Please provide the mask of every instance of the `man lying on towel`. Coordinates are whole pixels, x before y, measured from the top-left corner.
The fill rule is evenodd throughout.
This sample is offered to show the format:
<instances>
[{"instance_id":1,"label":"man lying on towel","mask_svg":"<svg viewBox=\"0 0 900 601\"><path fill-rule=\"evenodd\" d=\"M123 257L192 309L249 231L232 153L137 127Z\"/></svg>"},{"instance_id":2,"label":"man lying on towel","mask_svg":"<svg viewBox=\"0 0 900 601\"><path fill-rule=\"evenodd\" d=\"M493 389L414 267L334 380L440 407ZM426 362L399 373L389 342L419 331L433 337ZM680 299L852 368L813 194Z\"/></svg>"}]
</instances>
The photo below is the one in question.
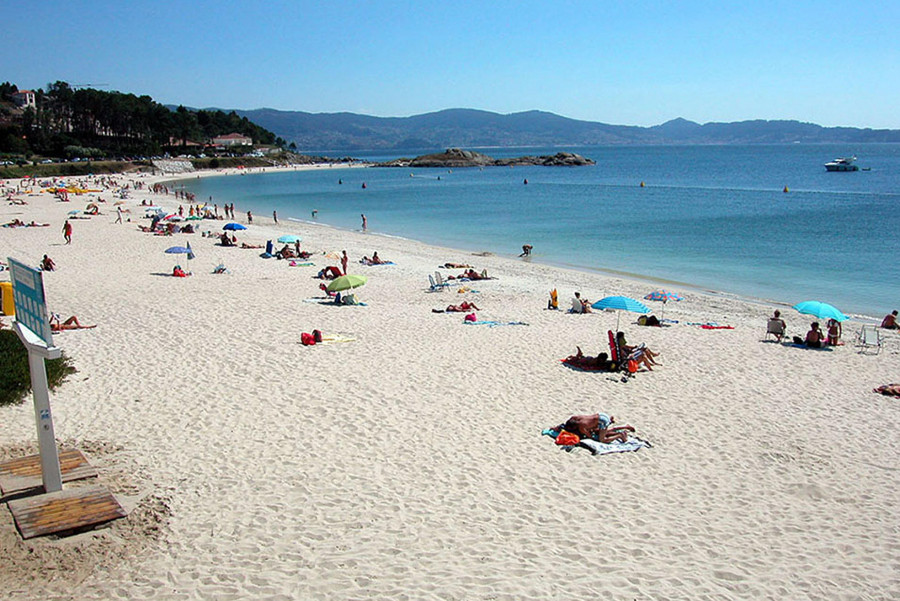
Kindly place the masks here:
<instances>
[{"instance_id":1,"label":"man lying on towel","mask_svg":"<svg viewBox=\"0 0 900 601\"><path fill-rule=\"evenodd\" d=\"M583 439L588 438L603 443L608 443L618 440L622 442L627 442L629 432L635 432L634 428L630 425L618 426L613 426L614 417L603 413L588 415L576 415L569 418L565 423L558 426L557 430L563 430L577 435Z\"/></svg>"}]
</instances>

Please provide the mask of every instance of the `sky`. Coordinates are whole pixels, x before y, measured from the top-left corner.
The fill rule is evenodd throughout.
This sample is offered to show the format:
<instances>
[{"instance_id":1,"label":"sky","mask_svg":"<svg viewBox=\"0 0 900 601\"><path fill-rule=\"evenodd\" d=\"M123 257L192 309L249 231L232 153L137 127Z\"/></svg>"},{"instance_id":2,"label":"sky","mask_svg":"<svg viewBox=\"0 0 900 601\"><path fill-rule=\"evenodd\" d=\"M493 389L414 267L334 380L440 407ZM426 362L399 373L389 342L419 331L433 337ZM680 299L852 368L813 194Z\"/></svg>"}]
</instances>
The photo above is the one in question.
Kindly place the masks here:
<instances>
[{"instance_id":1,"label":"sky","mask_svg":"<svg viewBox=\"0 0 900 601\"><path fill-rule=\"evenodd\" d=\"M453 1L382 2L378 1L155 1L0 0L0 81L9 81L24 89L44 88L55 81L153 97L158 102L200 108L300 110L315 113L352 112L384 117L402 117L452 108L475 108L504 114L530 110L546 111L572 118L613 124L651 126L679 117L702 123L768 119L793 119L822 125L900 129L900 35L900 2L716 1Z\"/></svg>"}]
</instances>

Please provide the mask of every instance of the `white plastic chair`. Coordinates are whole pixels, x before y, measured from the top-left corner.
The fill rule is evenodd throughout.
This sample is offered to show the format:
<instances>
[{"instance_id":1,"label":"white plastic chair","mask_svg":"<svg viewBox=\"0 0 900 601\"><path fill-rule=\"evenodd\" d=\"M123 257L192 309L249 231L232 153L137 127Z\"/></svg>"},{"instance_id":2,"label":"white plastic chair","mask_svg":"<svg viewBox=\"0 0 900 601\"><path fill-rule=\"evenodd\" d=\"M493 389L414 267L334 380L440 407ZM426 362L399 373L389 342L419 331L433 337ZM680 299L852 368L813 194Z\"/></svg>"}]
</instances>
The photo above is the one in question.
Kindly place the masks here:
<instances>
[{"instance_id":1,"label":"white plastic chair","mask_svg":"<svg viewBox=\"0 0 900 601\"><path fill-rule=\"evenodd\" d=\"M875 325L864 324L861 329L857 339L857 346L860 354L866 352L870 349L874 349L876 354L878 354L882 348L882 338L881 333Z\"/></svg>"}]
</instances>

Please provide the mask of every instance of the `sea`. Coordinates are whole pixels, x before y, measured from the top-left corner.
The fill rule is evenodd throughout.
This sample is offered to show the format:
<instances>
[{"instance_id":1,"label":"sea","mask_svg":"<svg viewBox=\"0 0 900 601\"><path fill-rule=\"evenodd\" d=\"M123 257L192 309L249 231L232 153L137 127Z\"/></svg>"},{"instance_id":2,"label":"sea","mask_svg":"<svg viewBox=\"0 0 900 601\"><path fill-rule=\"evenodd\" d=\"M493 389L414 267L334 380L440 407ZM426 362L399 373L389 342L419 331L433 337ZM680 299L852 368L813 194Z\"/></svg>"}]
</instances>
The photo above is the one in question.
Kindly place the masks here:
<instances>
[{"instance_id":1,"label":"sea","mask_svg":"<svg viewBox=\"0 0 900 601\"><path fill-rule=\"evenodd\" d=\"M900 144L787 144L742 146L606 146L543 148L472 148L495 158L575 152L597 162L593 167L497 167L450 169L374 168L255 173L232 177L188 179L181 183L200 200L235 204L236 210L269 217L276 210L280 221L311 221L357 231L365 213L370 233L413 239L430 244L516 257L525 243L533 246L531 261L593 272L605 272L650 280L672 290L699 290L791 305L804 300L826 301L848 314L878 318L900 306L900 280L897 273L900 236ZM309 151L327 156L351 156L362 161L381 161L443 151L427 148L384 151ZM842 156L858 156L859 172L827 172L823 163Z\"/></svg>"}]
</instances>

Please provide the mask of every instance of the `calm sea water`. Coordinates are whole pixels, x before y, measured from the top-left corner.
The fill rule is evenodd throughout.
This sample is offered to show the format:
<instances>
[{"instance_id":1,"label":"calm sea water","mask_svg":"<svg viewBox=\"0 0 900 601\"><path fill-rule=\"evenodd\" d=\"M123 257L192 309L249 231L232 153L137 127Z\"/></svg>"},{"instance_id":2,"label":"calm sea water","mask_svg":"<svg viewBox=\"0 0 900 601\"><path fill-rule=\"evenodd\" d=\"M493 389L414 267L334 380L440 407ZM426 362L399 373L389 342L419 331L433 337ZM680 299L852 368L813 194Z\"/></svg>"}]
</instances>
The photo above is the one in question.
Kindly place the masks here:
<instances>
[{"instance_id":1,"label":"calm sea water","mask_svg":"<svg viewBox=\"0 0 900 601\"><path fill-rule=\"evenodd\" d=\"M359 229L361 212L367 214L370 231L416 239L429 243L516 256L525 242L534 246L533 260L589 270L613 270L668 280L685 285L790 303L811 299L828 301L846 312L878 316L900 306L900 279L896 274L896 261L900 254L900 145L790 145L770 146L704 146L483 149L494 157L574 151L598 161L596 166L576 168L527 167L471 169L340 169L185 180L185 186L202 200L212 196L217 203L235 202L238 211L268 216L276 209L280 219L310 220L314 208L320 222L347 229ZM856 155L860 166L871 170L828 174L822 165L834 157ZM393 153L353 153L362 159L377 160L422 154L433 148Z\"/></svg>"}]
</instances>

